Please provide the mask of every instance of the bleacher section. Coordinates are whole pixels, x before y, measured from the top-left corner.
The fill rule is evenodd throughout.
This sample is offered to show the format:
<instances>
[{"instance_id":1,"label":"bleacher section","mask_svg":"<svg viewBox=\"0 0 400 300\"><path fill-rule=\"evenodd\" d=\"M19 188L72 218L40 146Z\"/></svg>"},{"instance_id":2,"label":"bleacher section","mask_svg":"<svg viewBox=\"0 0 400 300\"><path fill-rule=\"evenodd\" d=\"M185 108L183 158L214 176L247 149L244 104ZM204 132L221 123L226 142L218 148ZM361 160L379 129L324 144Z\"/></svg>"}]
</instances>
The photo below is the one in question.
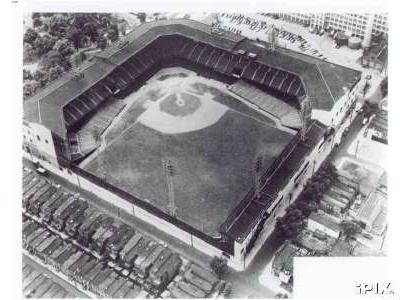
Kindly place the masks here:
<instances>
[{"instance_id":1,"label":"bleacher section","mask_svg":"<svg viewBox=\"0 0 400 300\"><path fill-rule=\"evenodd\" d=\"M113 119L117 116L126 105L123 101L119 100L110 100L96 112L96 113L78 132L80 136L85 135L89 133L102 134L111 123Z\"/></svg>"},{"instance_id":2,"label":"bleacher section","mask_svg":"<svg viewBox=\"0 0 400 300\"><path fill-rule=\"evenodd\" d=\"M71 156L71 160L79 160L96 149L99 145L98 137L106 130L113 120L121 111L126 105L122 100L116 100L111 98L104 103L97 111L95 115L84 125L80 129L78 132L69 134L68 138L69 148L69 152ZM70 102L69 106L77 112L84 111L83 106L85 106L84 102L80 103L75 100L72 107Z\"/></svg>"},{"instance_id":3,"label":"bleacher section","mask_svg":"<svg viewBox=\"0 0 400 300\"><path fill-rule=\"evenodd\" d=\"M237 95L247 100L254 105L278 118L283 126L294 128L301 128L302 122L300 116L298 112L295 108L284 102L276 99L251 85L241 80L240 80L230 86L228 89ZM282 76L287 76L285 75L279 75Z\"/></svg>"}]
</instances>

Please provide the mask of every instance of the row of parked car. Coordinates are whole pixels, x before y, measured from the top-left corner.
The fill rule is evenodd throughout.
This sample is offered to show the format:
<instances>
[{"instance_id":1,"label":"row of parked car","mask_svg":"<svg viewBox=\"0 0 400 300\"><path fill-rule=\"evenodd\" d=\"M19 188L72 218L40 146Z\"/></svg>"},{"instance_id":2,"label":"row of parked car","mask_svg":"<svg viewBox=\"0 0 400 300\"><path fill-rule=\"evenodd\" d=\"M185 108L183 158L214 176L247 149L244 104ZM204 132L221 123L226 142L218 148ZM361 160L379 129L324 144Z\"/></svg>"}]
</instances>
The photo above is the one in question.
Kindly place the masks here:
<instances>
[{"instance_id":1,"label":"row of parked car","mask_svg":"<svg viewBox=\"0 0 400 300\"><path fill-rule=\"evenodd\" d=\"M183 269L183 259L176 253L167 247L140 233L130 226L118 221L90 206L87 201L44 179L28 169L24 169L23 176L23 207L25 218L23 233L23 243L26 248L45 262L53 265L75 281L79 281L90 290L95 290L98 295L111 295L103 287L107 284L98 285L94 278L90 276L91 270L98 269L108 277L116 269L115 280L120 276L142 287L152 295L160 295ZM210 294L216 285L216 281L211 282L211 288L206 284L213 273L203 270L208 273L207 278L197 277L190 297L195 297L200 294L204 297ZM195 292L198 284L201 288L203 283L209 287L202 292ZM71 272L68 267L75 265Z\"/></svg>"}]
</instances>

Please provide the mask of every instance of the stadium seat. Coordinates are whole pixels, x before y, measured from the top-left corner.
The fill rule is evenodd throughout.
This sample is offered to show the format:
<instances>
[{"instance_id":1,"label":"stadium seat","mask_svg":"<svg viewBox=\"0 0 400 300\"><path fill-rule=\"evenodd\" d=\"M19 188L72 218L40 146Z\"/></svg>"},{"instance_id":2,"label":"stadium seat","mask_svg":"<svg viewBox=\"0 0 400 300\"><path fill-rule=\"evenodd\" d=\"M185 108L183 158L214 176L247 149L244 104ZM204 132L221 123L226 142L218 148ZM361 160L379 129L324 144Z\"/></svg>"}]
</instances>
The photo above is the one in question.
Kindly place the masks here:
<instances>
[{"instance_id":1,"label":"stadium seat","mask_svg":"<svg viewBox=\"0 0 400 300\"><path fill-rule=\"evenodd\" d=\"M206 63L210 56L213 50L213 48L207 45L200 55L198 62L200 64L204 66L206 65Z\"/></svg>"},{"instance_id":2,"label":"stadium seat","mask_svg":"<svg viewBox=\"0 0 400 300\"><path fill-rule=\"evenodd\" d=\"M253 76L254 76L256 71L258 67L258 64L254 62L250 62L250 63L246 65L244 70L242 76L243 77L249 80L252 80Z\"/></svg>"},{"instance_id":3,"label":"stadium seat","mask_svg":"<svg viewBox=\"0 0 400 300\"><path fill-rule=\"evenodd\" d=\"M225 69L226 69L229 62L229 55L225 52L223 52L218 59L216 64L214 68L216 70L221 73L225 73Z\"/></svg>"},{"instance_id":4,"label":"stadium seat","mask_svg":"<svg viewBox=\"0 0 400 300\"><path fill-rule=\"evenodd\" d=\"M205 47L205 45L201 43L197 43L192 51L189 55L189 60L193 62L197 63L198 60L200 56L200 54Z\"/></svg>"},{"instance_id":5,"label":"stadium seat","mask_svg":"<svg viewBox=\"0 0 400 300\"><path fill-rule=\"evenodd\" d=\"M216 47L212 52L212 53L209 59L206 63L206 66L213 68L216 64L218 60L219 57L221 56L222 52L220 49L216 49Z\"/></svg>"}]
</instances>

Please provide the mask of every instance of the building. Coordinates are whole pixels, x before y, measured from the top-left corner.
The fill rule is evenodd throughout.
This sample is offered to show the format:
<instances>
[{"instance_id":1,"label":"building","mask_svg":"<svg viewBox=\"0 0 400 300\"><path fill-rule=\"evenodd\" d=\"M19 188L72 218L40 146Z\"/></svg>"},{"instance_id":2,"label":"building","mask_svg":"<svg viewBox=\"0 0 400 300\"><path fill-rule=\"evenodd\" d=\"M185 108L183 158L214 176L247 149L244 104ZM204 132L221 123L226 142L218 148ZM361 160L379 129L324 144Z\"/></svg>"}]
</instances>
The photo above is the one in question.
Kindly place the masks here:
<instances>
[{"instance_id":1,"label":"building","mask_svg":"<svg viewBox=\"0 0 400 300\"><path fill-rule=\"evenodd\" d=\"M189 19L176 19L144 23L126 36L124 40L106 49L81 65L78 70L67 74L39 93L24 102L24 157L33 160L39 160L44 167L82 189L89 191L127 212L182 240L189 245L212 256L216 255L226 257L230 266L239 269L245 268L261 245L273 230L276 217L282 214L287 206L299 195L305 183L319 167L334 145L339 143L344 129L351 120L351 114L365 84L360 72L285 49L278 48L272 53L253 41L232 33L214 34L209 26ZM224 215L213 224L212 232L208 232L189 218L182 219L110 182L103 172L96 174L79 167L79 162L95 151L99 145L91 143L91 139L81 135L81 127L101 112L102 107L112 99L126 95L139 88L162 67L183 66L231 86L246 82L257 87L265 93L274 95L291 106L302 116L300 127L289 129L296 132L282 150L263 171L258 194L252 186L228 214ZM245 53L254 53L249 58Z\"/></svg>"},{"instance_id":2,"label":"building","mask_svg":"<svg viewBox=\"0 0 400 300\"><path fill-rule=\"evenodd\" d=\"M382 232L385 224L386 212L386 195L378 190L371 193L368 197L361 205L355 214L354 218L361 223L364 229L368 231L372 230L375 223L375 227L378 228L377 231Z\"/></svg>"},{"instance_id":3,"label":"building","mask_svg":"<svg viewBox=\"0 0 400 300\"><path fill-rule=\"evenodd\" d=\"M366 46L370 45L371 38L372 34L388 34L388 13L370 14L340 13L280 13L280 17L288 21L304 25L310 25L311 27L322 28L331 28L345 32L349 32L367 41Z\"/></svg>"},{"instance_id":4,"label":"building","mask_svg":"<svg viewBox=\"0 0 400 300\"><path fill-rule=\"evenodd\" d=\"M311 213L307 221L307 229L314 232L315 231L319 231L324 233L334 238L338 238L340 234L341 229L340 227L340 223L333 217L325 213L319 212L317 213Z\"/></svg>"},{"instance_id":5,"label":"building","mask_svg":"<svg viewBox=\"0 0 400 300\"><path fill-rule=\"evenodd\" d=\"M379 110L373 117L371 121L368 125L364 133L364 137L373 141L387 145L388 141L388 111L386 110Z\"/></svg>"}]
</instances>

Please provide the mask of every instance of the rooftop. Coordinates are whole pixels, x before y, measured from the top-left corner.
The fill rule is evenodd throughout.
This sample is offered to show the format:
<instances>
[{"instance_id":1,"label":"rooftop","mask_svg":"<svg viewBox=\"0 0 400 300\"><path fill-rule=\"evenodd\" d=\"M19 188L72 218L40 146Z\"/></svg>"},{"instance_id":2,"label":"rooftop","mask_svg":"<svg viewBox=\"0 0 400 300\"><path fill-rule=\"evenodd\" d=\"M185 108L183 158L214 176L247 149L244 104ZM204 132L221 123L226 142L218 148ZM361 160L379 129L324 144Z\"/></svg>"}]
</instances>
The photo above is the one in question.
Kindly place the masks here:
<instances>
[{"instance_id":1,"label":"rooftop","mask_svg":"<svg viewBox=\"0 0 400 300\"><path fill-rule=\"evenodd\" d=\"M280 68L298 75L302 81L307 94L310 98L314 109L330 110L335 102L360 79L361 73L351 69L330 63L285 49L280 48L273 53L268 53L264 48L241 36L228 32L223 35L217 35L211 34L210 26L193 20L185 19L171 19L145 23L139 26L124 38L128 43L123 47L118 46L118 43L106 49L91 59L86 61L78 68L84 77L75 81L74 73L70 72L34 96L24 102L24 118L29 121L42 124L61 136L67 134L62 109L68 103L79 96L108 75L121 64L159 37L177 34L229 51L237 49L247 49L259 54L257 60L272 67Z\"/></svg>"},{"instance_id":2,"label":"rooftop","mask_svg":"<svg viewBox=\"0 0 400 300\"><path fill-rule=\"evenodd\" d=\"M310 214L309 219L322 225L334 231L340 231L340 224L327 214L326 213L318 212L316 213L314 212Z\"/></svg>"},{"instance_id":3,"label":"rooftop","mask_svg":"<svg viewBox=\"0 0 400 300\"><path fill-rule=\"evenodd\" d=\"M373 191L368 197L362 204L357 212L357 217L363 221L372 224L373 222L380 212L382 203L386 200L386 196L382 193L378 191Z\"/></svg>"}]
</instances>

